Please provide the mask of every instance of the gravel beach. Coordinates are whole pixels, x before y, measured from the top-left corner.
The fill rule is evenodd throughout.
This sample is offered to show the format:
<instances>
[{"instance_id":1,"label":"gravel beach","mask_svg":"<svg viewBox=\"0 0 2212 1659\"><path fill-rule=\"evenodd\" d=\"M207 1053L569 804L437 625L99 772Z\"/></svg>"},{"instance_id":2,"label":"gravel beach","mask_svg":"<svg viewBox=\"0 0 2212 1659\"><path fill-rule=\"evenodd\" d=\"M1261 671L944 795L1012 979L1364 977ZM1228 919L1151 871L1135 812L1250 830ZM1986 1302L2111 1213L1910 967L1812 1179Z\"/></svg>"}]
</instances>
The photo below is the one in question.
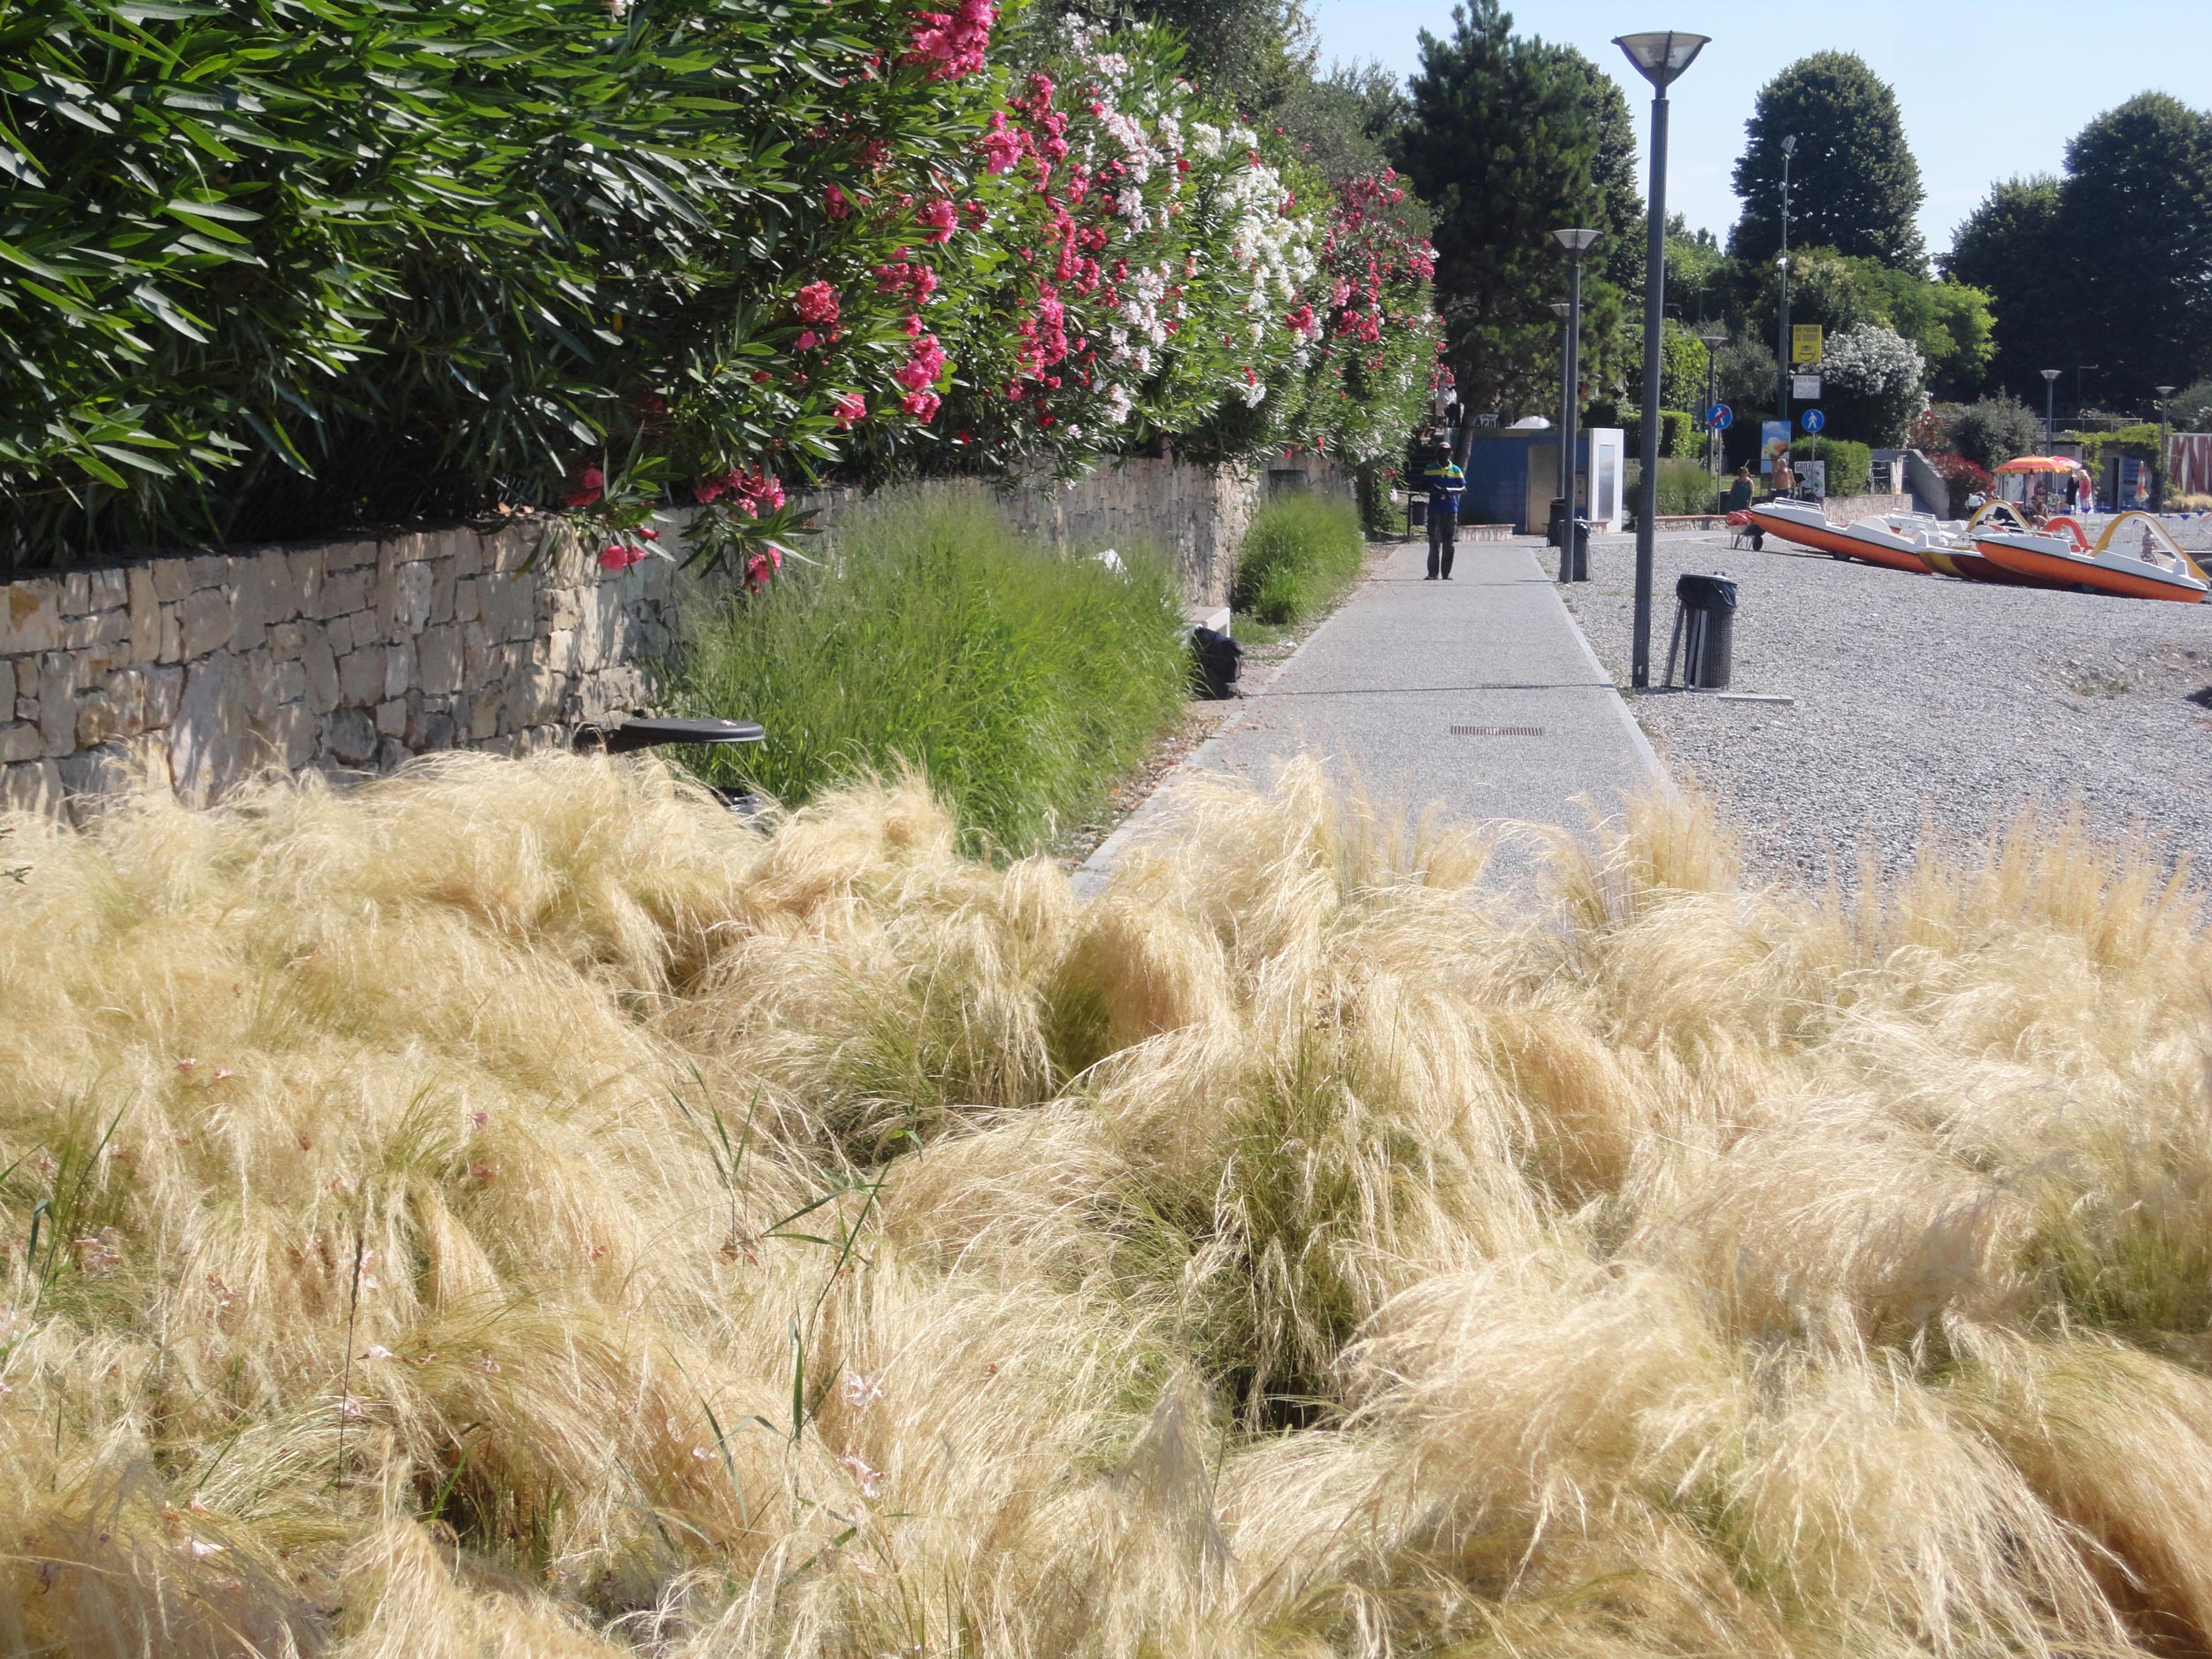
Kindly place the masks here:
<instances>
[{"instance_id":1,"label":"gravel beach","mask_svg":"<svg viewBox=\"0 0 2212 1659\"><path fill-rule=\"evenodd\" d=\"M2029 805L2074 806L2101 833L2147 832L2162 853L2212 872L2212 606L2134 601L1916 576L1794 551L1730 549L1727 535L1662 535L1656 547L1651 676L1663 676L1678 573L1723 572L1739 584L1732 692L1786 695L1791 705L1730 701L1680 691L1632 698L1630 706L1678 780L1717 798L1757 865L1852 879L1866 849L1891 875L1909 867L1924 826L1942 836L1976 838ZM1592 546L1592 581L1565 589L1571 609L1619 685L1629 683L1633 541L1609 537ZM2212 541L2212 521L2195 520L2180 535L2202 561Z\"/></svg>"}]
</instances>

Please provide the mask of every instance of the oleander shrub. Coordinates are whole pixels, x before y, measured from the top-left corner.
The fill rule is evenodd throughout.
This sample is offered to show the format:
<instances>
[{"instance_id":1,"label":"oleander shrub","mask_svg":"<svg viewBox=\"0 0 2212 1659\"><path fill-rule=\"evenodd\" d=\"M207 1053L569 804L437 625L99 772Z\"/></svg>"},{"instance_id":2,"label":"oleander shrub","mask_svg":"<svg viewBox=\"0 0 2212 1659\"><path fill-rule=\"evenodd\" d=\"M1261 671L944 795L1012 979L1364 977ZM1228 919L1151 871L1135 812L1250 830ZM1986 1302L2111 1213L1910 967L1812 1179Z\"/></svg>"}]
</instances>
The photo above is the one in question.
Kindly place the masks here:
<instances>
[{"instance_id":1,"label":"oleander shrub","mask_svg":"<svg viewBox=\"0 0 2212 1659\"><path fill-rule=\"evenodd\" d=\"M1927 434L1937 449L1956 453L1987 471L2017 457L2041 452L2047 440L2042 419L2024 403L2006 394L1983 397L1971 403L1939 406L1933 411L1935 430Z\"/></svg>"},{"instance_id":2,"label":"oleander shrub","mask_svg":"<svg viewBox=\"0 0 2212 1659\"><path fill-rule=\"evenodd\" d=\"M14 1655L705 1659L1198 1655L2157 1659L2212 1647L2212 1101L2205 1065L2212 944L2193 895L2142 849L2048 820L1977 846L1946 835L1913 875L1856 896L1749 880L1706 809L1647 803L1502 887L1477 831L1339 794L1308 760L1265 792L1236 780L1194 790L1089 902L1048 860L972 860L921 782L856 787L749 822L653 759L444 756L354 791L260 782L206 814L153 792L84 830L13 818L0 918L0 1642Z\"/></svg>"},{"instance_id":3,"label":"oleander shrub","mask_svg":"<svg viewBox=\"0 0 2212 1659\"><path fill-rule=\"evenodd\" d=\"M1232 594L1233 606L1269 624L1290 624L1306 620L1336 597L1357 578L1364 552L1364 538L1357 506L1341 497L1295 489L1272 496L1256 513L1238 554Z\"/></svg>"},{"instance_id":4,"label":"oleander shrub","mask_svg":"<svg viewBox=\"0 0 2212 1659\"><path fill-rule=\"evenodd\" d=\"M763 722L769 741L747 749L706 749L692 757L702 775L718 786L749 787L795 806L857 778L923 771L975 846L1025 854L1083 815L1179 713L1187 664L1181 615L1167 562L1134 547L1117 549L1122 568L1043 550L1010 529L979 488L890 498L861 512L841 531L835 559L806 566L790 559L766 591L695 597L676 699L689 712Z\"/></svg>"},{"instance_id":5,"label":"oleander shrub","mask_svg":"<svg viewBox=\"0 0 2212 1659\"><path fill-rule=\"evenodd\" d=\"M987 0L935 13L895 0L785 7L755 0L604 6L547 0L197 3L29 0L0 22L0 165L7 192L0 253L0 559L39 565L91 550L233 540L533 504L582 513L630 549L652 506L696 497L694 552L749 555L800 528L781 488L833 466L852 481L1007 467L1064 473L1166 436L1199 460L1308 442L1358 464L1402 443L1433 369L1429 250L1402 185L1386 177L1322 179L1277 134L1240 125L1179 76L1179 46L1164 32L1001 24Z\"/></svg>"}]
</instances>

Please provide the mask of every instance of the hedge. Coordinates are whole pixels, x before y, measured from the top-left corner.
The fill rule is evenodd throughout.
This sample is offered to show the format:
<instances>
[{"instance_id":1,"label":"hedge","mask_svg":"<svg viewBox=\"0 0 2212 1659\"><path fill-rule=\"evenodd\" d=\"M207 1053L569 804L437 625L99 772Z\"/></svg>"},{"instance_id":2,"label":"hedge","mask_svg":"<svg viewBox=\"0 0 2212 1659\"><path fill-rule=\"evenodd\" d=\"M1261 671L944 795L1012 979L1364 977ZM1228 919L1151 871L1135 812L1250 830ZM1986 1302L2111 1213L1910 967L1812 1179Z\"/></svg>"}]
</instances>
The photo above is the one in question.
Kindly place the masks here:
<instances>
[{"instance_id":1,"label":"hedge","mask_svg":"<svg viewBox=\"0 0 2212 1659\"><path fill-rule=\"evenodd\" d=\"M1277 136L1243 127L1179 79L1179 48L1157 31L1027 40L1019 76L979 0L939 14L883 0L790 8L754 0L607 7L535 0L334 0L219 7L192 0L29 0L0 23L0 170L12 175L0 253L0 557L35 565L88 550L294 534L343 524L559 504L630 545L649 509L673 498L710 502L694 551L746 552L794 530L779 480L1012 468L1066 473L1167 436L1196 458L1239 458L1302 442L1358 462L1395 451L1433 373L1429 249L1407 232L1394 179L1320 180Z\"/></svg>"},{"instance_id":2,"label":"hedge","mask_svg":"<svg viewBox=\"0 0 2212 1659\"><path fill-rule=\"evenodd\" d=\"M1824 464L1826 471L1826 494L1836 496L1849 496L1868 494L1871 485L1871 452L1868 445L1851 441L1824 438L1800 438L1792 443L1790 451L1793 461L1812 460Z\"/></svg>"}]
</instances>

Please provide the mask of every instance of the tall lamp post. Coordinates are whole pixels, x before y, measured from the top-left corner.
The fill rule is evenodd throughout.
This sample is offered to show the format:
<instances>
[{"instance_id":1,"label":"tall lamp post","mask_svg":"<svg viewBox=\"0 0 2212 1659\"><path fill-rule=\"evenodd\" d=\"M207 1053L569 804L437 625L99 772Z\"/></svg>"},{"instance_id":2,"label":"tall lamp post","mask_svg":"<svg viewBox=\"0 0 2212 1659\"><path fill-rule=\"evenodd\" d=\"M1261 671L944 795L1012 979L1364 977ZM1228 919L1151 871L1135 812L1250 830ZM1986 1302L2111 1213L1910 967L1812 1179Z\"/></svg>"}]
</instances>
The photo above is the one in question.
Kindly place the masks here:
<instances>
[{"instance_id":1,"label":"tall lamp post","mask_svg":"<svg viewBox=\"0 0 2212 1659\"><path fill-rule=\"evenodd\" d=\"M1602 233L1592 228L1563 228L1552 233L1571 258L1571 271L1568 306L1566 359L1563 374L1563 420L1561 433L1563 494L1566 505L1561 539L1561 581L1586 579L1586 572L1578 571L1574 561L1576 504L1576 449L1579 380L1579 318L1584 257Z\"/></svg>"},{"instance_id":2,"label":"tall lamp post","mask_svg":"<svg viewBox=\"0 0 2212 1659\"><path fill-rule=\"evenodd\" d=\"M1563 437L1559 449L1555 500L1565 504L1570 501L1571 486L1568 451L1563 440L1571 418L1574 390L1569 362L1569 321L1572 307L1567 300L1551 301L1551 309L1560 322L1561 401L1556 431ZM1572 513L1570 507L1565 509L1561 520L1563 526Z\"/></svg>"},{"instance_id":3,"label":"tall lamp post","mask_svg":"<svg viewBox=\"0 0 2212 1659\"><path fill-rule=\"evenodd\" d=\"M1656 509L1665 269L1665 177L1669 105L1668 88L1689 66L1709 37L1687 32L1659 31L1623 35L1615 41L1654 88L1651 124L1651 179L1647 208L1647 241L1643 397L1631 685L1639 689L1648 687L1655 526Z\"/></svg>"},{"instance_id":4,"label":"tall lamp post","mask_svg":"<svg viewBox=\"0 0 2212 1659\"><path fill-rule=\"evenodd\" d=\"M2157 460L2154 477L2156 486L2154 506L2156 511L2163 513L2170 459L2170 400L2177 388L2173 386L2159 386L2154 388L2160 401L2160 439Z\"/></svg>"},{"instance_id":5,"label":"tall lamp post","mask_svg":"<svg viewBox=\"0 0 2212 1659\"><path fill-rule=\"evenodd\" d=\"M1788 278L1789 168L1798 142L1794 134L1781 139L1782 169L1780 204L1780 250L1778 260L1779 291L1778 311L1778 418L1786 426L1790 420L1791 365Z\"/></svg>"},{"instance_id":6,"label":"tall lamp post","mask_svg":"<svg viewBox=\"0 0 2212 1659\"><path fill-rule=\"evenodd\" d=\"M1715 464L1717 433L1712 423L1716 389L1716 358L1717 350L1728 342L1728 336L1724 330L1714 329L1701 334L1700 337L1708 353L1708 381L1706 390L1704 418L1707 430L1709 476L1717 473Z\"/></svg>"},{"instance_id":7,"label":"tall lamp post","mask_svg":"<svg viewBox=\"0 0 2212 1659\"><path fill-rule=\"evenodd\" d=\"M2055 383L2063 372L2060 370L2047 369L2039 371L2047 384L2046 451L2055 444L2055 411L2054 404Z\"/></svg>"}]
</instances>

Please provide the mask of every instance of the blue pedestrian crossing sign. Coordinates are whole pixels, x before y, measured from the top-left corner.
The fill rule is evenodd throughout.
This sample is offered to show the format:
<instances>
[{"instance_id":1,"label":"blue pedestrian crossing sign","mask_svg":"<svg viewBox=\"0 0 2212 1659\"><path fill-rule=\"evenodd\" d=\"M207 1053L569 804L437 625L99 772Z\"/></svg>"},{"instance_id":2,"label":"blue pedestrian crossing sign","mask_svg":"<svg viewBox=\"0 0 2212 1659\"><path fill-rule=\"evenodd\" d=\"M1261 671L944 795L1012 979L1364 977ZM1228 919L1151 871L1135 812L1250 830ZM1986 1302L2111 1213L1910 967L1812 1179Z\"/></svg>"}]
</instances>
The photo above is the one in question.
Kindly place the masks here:
<instances>
[{"instance_id":1,"label":"blue pedestrian crossing sign","mask_svg":"<svg viewBox=\"0 0 2212 1659\"><path fill-rule=\"evenodd\" d=\"M1709 430L1726 431L1732 424L1732 410L1726 403L1716 403L1707 411L1706 424Z\"/></svg>"},{"instance_id":2,"label":"blue pedestrian crossing sign","mask_svg":"<svg viewBox=\"0 0 2212 1659\"><path fill-rule=\"evenodd\" d=\"M1803 429L1809 434L1817 434L1824 427L1825 420L1824 412L1816 408L1805 411L1801 418Z\"/></svg>"}]
</instances>

